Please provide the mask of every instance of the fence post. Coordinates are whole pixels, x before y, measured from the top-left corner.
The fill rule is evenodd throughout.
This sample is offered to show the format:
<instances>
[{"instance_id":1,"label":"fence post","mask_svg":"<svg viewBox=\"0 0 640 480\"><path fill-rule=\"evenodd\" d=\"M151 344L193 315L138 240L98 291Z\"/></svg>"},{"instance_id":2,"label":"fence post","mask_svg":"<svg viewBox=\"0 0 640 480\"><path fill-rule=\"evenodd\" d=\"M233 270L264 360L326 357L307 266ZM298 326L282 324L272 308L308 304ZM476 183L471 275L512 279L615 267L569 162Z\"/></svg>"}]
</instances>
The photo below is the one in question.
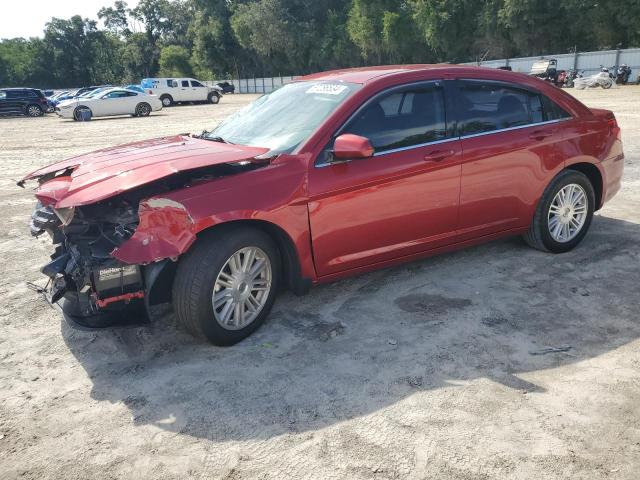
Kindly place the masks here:
<instances>
[{"instance_id":1,"label":"fence post","mask_svg":"<svg viewBox=\"0 0 640 480\"><path fill-rule=\"evenodd\" d=\"M616 53L614 68L615 67L617 68L619 65L619 63L621 51L622 50L618 49L617 48ZM611 72L615 75L617 74L615 72Z\"/></svg>"},{"instance_id":2,"label":"fence post","mask_svg":"<svg viewBox=\"0 0 640 480\"><path fill-rule=\"evenodd\" d=\"M578 69L578 60L579 54L576 48L576 50L574 53L574 63L573 68L577 73Z\"/></svg>"}]
</instances>

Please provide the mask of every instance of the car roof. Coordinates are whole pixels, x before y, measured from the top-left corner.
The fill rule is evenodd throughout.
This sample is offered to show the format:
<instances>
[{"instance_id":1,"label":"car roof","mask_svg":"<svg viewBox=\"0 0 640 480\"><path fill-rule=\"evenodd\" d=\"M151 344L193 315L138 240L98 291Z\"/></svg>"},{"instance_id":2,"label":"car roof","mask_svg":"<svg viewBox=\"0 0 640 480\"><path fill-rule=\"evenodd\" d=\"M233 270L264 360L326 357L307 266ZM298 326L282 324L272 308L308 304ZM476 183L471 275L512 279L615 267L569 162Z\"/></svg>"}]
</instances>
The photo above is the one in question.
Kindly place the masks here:
<instances>
[{"instance_id":1,"label":"car roof","mask_svg":"<svg viewBox=\"0 0 640 480\"><path fill-rule=\"evenodd\" d=\"M9 87L7 88L0 88L0 90L5 91L40 91L40 89L28 87Z\"/></svg>"},{"instance_id":2,"label":"car roof","mask_svg":"<svg viewBox=\"0 0 640 480\"><path fill-rule=\"evenodd\" d=\"M311 74L297 78L296 81L306 81L310 80L319 81L340 81L360 84L364 84L383 77L387 77L400 76L414 72L438 72L443 75L450 74L460 74L474 72L491 72L493 77L499 76L507 80L513 80L519 77L517 73L493 68L480 67L468 65L446 64L412 64L410 65L393 65L352 68L335 70Z\"/></svg>"}]
</instances>

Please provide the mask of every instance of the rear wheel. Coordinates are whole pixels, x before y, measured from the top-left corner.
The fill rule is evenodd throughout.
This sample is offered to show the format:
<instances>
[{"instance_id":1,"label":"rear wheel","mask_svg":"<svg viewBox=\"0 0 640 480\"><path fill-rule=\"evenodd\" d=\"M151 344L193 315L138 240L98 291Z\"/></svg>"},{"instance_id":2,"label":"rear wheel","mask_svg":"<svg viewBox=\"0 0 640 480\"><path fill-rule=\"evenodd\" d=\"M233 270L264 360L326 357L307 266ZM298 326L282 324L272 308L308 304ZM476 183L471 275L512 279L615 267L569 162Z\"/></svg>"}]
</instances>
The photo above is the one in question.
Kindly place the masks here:
<instances>
[{"instance_id":1,"label":"rear wheel","mask_svg":"<svg viewBox=\"0 0 640 480\"><path fill-rule=\"evenodd\" d=\"M43 109L38 105L34 104L32 104L27 106L26 111L26 115L30 117L39 117L43 115L44 113Z\"/></svg>"},{"instance_id":2,"label":"rear wheel","mask_svg":"<svg viewBox=\"0 0 640 480\"><path fill-rule=\"evenodd\" d=\"M221 346L232 345L247 337L263 323L273 304L277 290L280 276L280 258L278 249L269 236L256 228L230 227L214 231L200 238L194 248L185 255L178 266L173 288L173 302L178 322L193 334Z\"/></svg>"},{"instance_id":3,"label":"rear wheel","mask_svg":"<svg viewBox=\"0 0 640 480\"><path fill-rule=\"evenodd\" d=\"M613 86L613 82L610 78L609 80L603 82L601 85L603 89L609 89Z\"/></svg>"},{"instance_id":4,"label":"rear wheel","mask_svg":"<svg viewBox=\"0 0 640 480\"><path fill-rule=\"evenodd\" d=\"M579 244L586 234L591 223L595 206L595 195L593 186L588 178L580 172L569 170L564 170L550 184L545 191L538 205L528 233L524 237L529 245L540 250L556 253L561 253L569 251Z\"/></svg>"},{"instance_id":5,"label":"rear wheel","mask_svg":"<svg viewBox=\"0 0 640 480\"><path fill-rule=\"evenodd\" d=\"M151 111L151 107L148 103L142 102L137 105L135 111L135 115L139 117L145 117L150 115Z\"/></svg>"}]
</instances>

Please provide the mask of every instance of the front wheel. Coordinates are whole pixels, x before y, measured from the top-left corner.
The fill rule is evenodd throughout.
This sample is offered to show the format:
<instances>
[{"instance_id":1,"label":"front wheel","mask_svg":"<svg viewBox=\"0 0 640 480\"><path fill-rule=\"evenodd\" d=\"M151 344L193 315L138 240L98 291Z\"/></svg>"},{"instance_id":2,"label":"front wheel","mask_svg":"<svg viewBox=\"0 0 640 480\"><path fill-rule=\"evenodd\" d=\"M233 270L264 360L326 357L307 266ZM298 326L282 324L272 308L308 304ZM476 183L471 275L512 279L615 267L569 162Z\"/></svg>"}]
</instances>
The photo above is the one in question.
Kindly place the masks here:
<instances>
[{"instance_id":1,"label":"front wheel","mask_svg":"<svg viewBox=\"0 0 640 480\"><path fill-rule=\"evenodd\" d=\"M594 188L590 181L583 173L572 170L564 170L548 186L539 202L528 232L524 237L528 244L537 249L554 253L561 253L569 251L579 244L586 234L591 223L595 206L595 197Z\"/></svg>"},{"instance_id":2,"label":"front wheel","mask_svg":"<svg viewBox=\"0 0 640 480\"><path fill-rule=\"evenodd\" d=\"M607 80L609 81L604 81L601 85L603 89L610 89L613 85L613 81L611 80Z\"/></svg>"},{"instance_id":3,"label":"front wheel","mask_svg":"<svg viewBox=\"0 0 640 480\"><path fill-rule=\"evenodd\" d=\"M208 99L209 103L214 104L218 104L220 100L220 96L216 93L210 93L208 97Z\"/></svg>"},{"instance_id":4,"label":"front wheel","mask_svg":"<svg viewBox=\"0 0 640 480\"><path fill-rule=\"evenodd\" d=\"M280 257L277 247L268 235L258 229L239 227L224 227L202 236L192 250L185 254L178 266L173 287L173 302L178 322L194 335L206 339L215 345L226 346L235 344L248 336L263 323L273 305L280 277Z\"/></svg>"}]
</instances>

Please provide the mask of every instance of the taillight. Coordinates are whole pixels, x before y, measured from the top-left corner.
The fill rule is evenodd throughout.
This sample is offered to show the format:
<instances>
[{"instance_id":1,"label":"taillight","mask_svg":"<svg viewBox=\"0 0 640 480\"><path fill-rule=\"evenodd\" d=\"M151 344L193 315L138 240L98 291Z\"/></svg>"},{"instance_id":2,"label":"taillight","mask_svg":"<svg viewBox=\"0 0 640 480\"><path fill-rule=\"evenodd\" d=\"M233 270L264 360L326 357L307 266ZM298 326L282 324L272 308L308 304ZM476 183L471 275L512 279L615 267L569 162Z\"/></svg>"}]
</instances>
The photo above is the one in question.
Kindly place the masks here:
<instances>
[{"instance_id":1,"label":"taillight","mask_svg":"<svg viewBox=\"0 0 640 480\"><path fill-rule=\"evenodd\" d=\"M611 116L607 121L609 128L609 130L611 134L615 133L617 138L620 139L621 137L621 131L617 123L615 116L611 115Z\"/></svg>"},{"instance_id":2,"label":"taillight","mask_svg":"<svg viewBox=\"0 0 640 480\"><path fill-rule=\"evenodd\" d=\"M149 95L152 95L153 93L152 89L151 91L150 89L148 92Z\"/></svg>"}]
</instances>

